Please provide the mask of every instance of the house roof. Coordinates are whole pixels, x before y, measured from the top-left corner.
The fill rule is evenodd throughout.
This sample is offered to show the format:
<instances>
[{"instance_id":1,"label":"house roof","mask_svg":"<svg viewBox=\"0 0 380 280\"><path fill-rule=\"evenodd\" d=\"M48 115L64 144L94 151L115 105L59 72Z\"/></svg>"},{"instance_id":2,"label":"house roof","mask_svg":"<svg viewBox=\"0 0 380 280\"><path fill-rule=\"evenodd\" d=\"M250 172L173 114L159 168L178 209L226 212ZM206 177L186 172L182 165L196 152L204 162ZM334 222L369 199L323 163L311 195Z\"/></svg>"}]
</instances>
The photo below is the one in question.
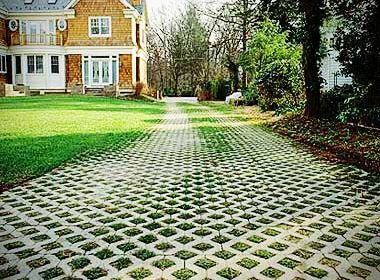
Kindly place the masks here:
<instances>
[{"instance_id":1,"label":"house roof","mask_svg":"<svg viewBox=\"0 0 380 280\"><path fill-rule=\"evenodd\" d=\"M38 11L56 11L63 10L70 2L70 0L58 0L53 4L48 4L48 0L33 0L31 4L25 4L25 0L0 0L0 2L4 5L6 10L13 12L17 12Z\"/></svg>"},{"instance_id":2,"label":"house roof","mask_svg":"<svg viewBox=\"0 0 380 280\"><path fill-rule=\"evenodd\" d=\"M7 8L3 2L2 1L4 0L0 0L0 9L8 10L7 9Z\"/></svg>"},{"instance_id":3,"label":"house roof","mask_svg":"<svg viewBox=\"0 0 380 280\"><path fill-rule=\"evenodd\" d=\"M41 11L60 11L64 9L73 0L56 0L56 2L52 4L48 4L48 0L33 0L31 4L25 4L25 0L0 0L0 8L12 12L25 12L32 11L36 12ZM144 10L145 1L142 1L143 4L135 7L137 11L141 14L143 14ZM126 1L130 2L129 0Z\"/></svg>"}]
</instances>

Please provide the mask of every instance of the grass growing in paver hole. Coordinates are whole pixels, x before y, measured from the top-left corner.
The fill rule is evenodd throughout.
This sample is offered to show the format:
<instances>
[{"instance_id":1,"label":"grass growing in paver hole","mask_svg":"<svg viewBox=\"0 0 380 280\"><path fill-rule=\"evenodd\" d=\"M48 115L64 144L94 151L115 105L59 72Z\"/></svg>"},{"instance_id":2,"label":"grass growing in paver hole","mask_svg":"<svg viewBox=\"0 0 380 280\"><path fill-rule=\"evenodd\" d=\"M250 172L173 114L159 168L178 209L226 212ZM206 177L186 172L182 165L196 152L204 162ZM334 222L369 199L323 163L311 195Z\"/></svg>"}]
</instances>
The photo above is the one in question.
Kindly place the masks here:
<instances>
[{"instance_id":1,"label":"grass growing in paver hole","mask_svg":"<svg viewBox=\"0 0 380 280\"><path fill-rule=\"evenodd\" d=\"M50 263L50 261L48 259L44 258L37 258L39 259L35 259L27 262L28 266L35 269L36 268L38 268L46 265Z\"/></svg>"},{"instance_id":2,"label":"grass growing in paver hole","mask_svg":"<svg viewBox=\"0 0 380 280\"><path fill-rule=\"evenodd\" d=\"M28 178L40 175L60 165L81 153L109 147L115 144L134 140L163 117L164 109L164 104L140 101L127 101L108 98L75 96L42 96L40 97L14 98L1 98L0 103L0 184L15 184Z\"/></svg>"},{"instance_id":3,"label":"grass growing in paver hole","mask_svg":"<svg viewBox=\"0 0 380 280\"><path fill-rule=\"evenodd\" d=\"M369 253L380 257L380 247L373 247L367 252Z\"/></svg>"},{"instance_id":4,"label":"grass growing in paver hole","mask_svg":"<svg viewBox=\"0 0 380 280\"><path fill-rule=\"evenodd\" d=\"M324 270L314 267L311 267L309 268L304 272L312 276L320 279L328 275L328 272Z\"/></svg>"},{"instance_id":5,"label":"grass growing in paver hole","mask_svg":"<svg viewBox=\"0 0 380 280\"><path fill-rule=\"evenodd\" d=\"M137 251L133 254L133 255L138 258L144 261L155 256L156 254L146 249L141 249Z\"/></svg>"},{"instance_id":6,"label":"grass growing in paver hole","mask_svg":"<svg viewBox=\"0 0 380 280\"><path fill-rule=\"evenodd\" d=\"M158 240L158 239L155 235L151 234L147 234L149 235L141 236L138 240L146 244L149 244Z\"/></svg>"},{"instance_id":7,"label":"grass growing in paver hole","mask_svg":"<svg viewBox=\"0 0 380 280\"><path fill-rule=\"evenodd\" d=\"M359 261L360 263L365 264L372 267L378 267L376 266L380 265L380 260L378 259L371 258L367 257L362 257Z\"/></svg>"},{"instance_id":8,"label":"grass growing in paver hole","mask_svg":"<svg viewBox=\"0 0 380 280\"><path fill-rule=\"evenodd\" d=\"M80 269L81 269L85 267L91 263L91 262L88 258L84 257L80 257L80 258L73 259L70 263L69 261L69 265L74 271Z\"/></svg>"},{"instance_id":9,"label":"grass growing in paver hole","mask_svg":"<svg viewBox=\"0 0 380 280\"><path fill-rule=\"evenodd\" d=\"M250 247L251 249L251 246L247 244L240 242L238 242L234 244L232 246L230 246L236 250L243 252L249 249Z\"/></svg>"},{"instance_id":10,"label":"grass growing in paver hole","mask_svg":"<svg viewBox=\"0 0 380 280\"><path fill-rule=\"evenodd\" d=\"M155 247L157 249L161 251L167 251L174 248L174 246L169 243L158 243L160 244L156 244Z\"/></svg>"},{"instance_id":11,"label":"grass growing in paver hole","mask_svg":"<svg viewBox=\"0 0 380 280\"><path fill-rule=\"evenodd\" d=\"M138 247L137 246L137 245L132 242L126 242L128 243L118 245L117 248L123 251L123 252L127 252L132 250Z\"/></svg>"},{"instance_id":12,"label":"grass growing in paver hole","mask_svg":"<svg viewBox=\"0 0 380 280\"><path fill-rule=\"evenodd\" d=\"M198 244L193 246L193 248L194 248L201 251L206 251L212 249L213 247L212 245L205 243L200 243Z\"/></svg>"},{"instance_id":13,"label":"grass growing in paver hole","mask_svg":"<svg viewBox=\"0 0 380 280\"><path fill-rule=\"evenodd\" d=\"M181 250L179 251L174 255L178 258L185 260L192 258L195 256L196 256L196 254L190 251L185 250Z\"/></svg>"},{"instance_id":14,"label":"grass growing in paver hole","mask_svg":"<svg viewBox=\"0 0 380 280\"><path fill-rule=\"evenodd\" d=\"M276 279L280 277L285 273L275 268L271 267L270 267L268 268L267 268L260 273L270 278Z\"/></svg>"},{"instance_id":15,"label":"grass growing in paver hole","mask_svg":"<svg viewBox=\"0 0 380 280\"><path fill-rule=\"evenodd\" d=\"M174 276L178 279L181 280L187 280L191 278L196 275L196 273L189 269L186 268L178 270L171 274Z\"/></svg>"},{"instance_id":16,"label":"grass growing in paver hole","mask_svg":"<svg viewBox=\"0 0 380 280\"><path fill-rule=\"evenodd\" d=\"M238 271L233 269L234 268L227 267L217 272L218 275L222 277L230 280L235 278L241 274L242 273Z\"/></svg>"},{"instance_id":17,"label":"grass growing in paver hole","mask_svg":"<svg viewBox=\"0 0 380 280\"><path fill-rule=\"evenodd\" d=\"M152 273L150 270L143 268L138 268L128 273L128 275L134 279L139 280L143 279L153 274Z\"/></svg>"},{"instance_id":18,"label":"grass growing in paver hole","mask_svg":"<svg viewBox=\"0 0 380 280\"><path fill-rule=\"evenodd\" d=\"M109 250L111 249L106 248L104 249L103 249L95 253L95 256L102 260L106 260L104 259L110 258L115 255L114 254L113 251Z\"/></svg>"},{"instance_id":19,"label":"grass growing in paver hole","mask_svg":"<svg viewBox=\"0 0 380 280\"><path fill-rule=\"evenodd\" d=\"M60 267L56 267L45 270L39 273L43 280L49 280L55 278L64 274L64 272L62 268Z\"/></svg>"},{"instance_id":20,"label":"grass growing in paver hole","mask_svg":"<svg viewBox=\"0 0 380 280\"><path fill-rule=\"evenodd\" d=\"M260 249L262 250L257 250L254 252L254 256L255 255L262 258L267 259L271 258L272 257L276 255L266 250Z\"/></svg>"},{"instance_id":21,"label":"grass growing in paver hole","mask_svg":"<svg viewBox=\"0 0 380 280\"><path fill-rule=\"evenodd\" d=\"M351 267L346 271L349 273L364 279L368 277L371 273L371 271L358 267L353 266Z\"/></svg>"},{"instance_id":22,"label":"grass growing in paver hole","mask_svg":"<svg viewBox=\"0 0 380 280\"><path fill-rule=\"evenodd\" d=\"M1 269L0 272L0 279L4 279L15 275L19 273L19 269L18 271L17 266L11 266L13 267L9 267L6 269Z\"/></svg>"},{"instance_id":23,"label":"grass growing in paver hole","mask_svg":"<svg viewBox=\"0 0 380 280\"><path fill-rule=\"evenodd\" d=\"M102 277L107 276L108 272L100 267L96 267L94 268L93 268L83 272L83 275L88 279L92 280L97 279Z\"/></svg>"},{"instance_id":24,"label":"grass growing in paver hole","mask_svg":"<svg viewBox=\"0 0 380 280\"><path fill-rule=\"evenodd\" d=\"M255 267L260 263L252 259L248 258L244 258L238 262L236 263L239 265L245 268L250 269L254 268Z\"/></svg>"},{"instance_id":25,"label":"grass growing in paver hole","mask_svg":"<svg viewBox=\"0 0 380 280\"><path fill-rule=\"evenodd\" d=\"M169 259L164 259L166 258L162 259L161 259L153 262L152 265L162 270L164 270L170 267L175 265L175 262Z\"/></svg>"},{"instance_id":26,"label":"grass growing in paver hole","mask_svg":"<svg viewBox=\"0 0 380 280\"><path fill-rule=\"evenodd\" d=\"M132 264L131 260L127 257L122 257L120 258L110 264L118 270L121 270L128 267L128 266L132 265Z\"/></svg>"},{"instance_id":27,"label":"grass growing in paver hole","mask_svg":"<svg viewBox=\"0 0 380 280\"><path fill-rule=\"evenodd\" d=\"M194 264L206 270L207 270L215 266L216 264L216 262L210 259L206 258L202 259L200 259L195 262Z\"/></svg>"},{"instance_id":28,"label":"grass growing in paver hole","mask_svg":"<svg viewBox=\"0 0 380 280\"><path fill-rule=\"evenodd\" d=\"M320 260L319 261L320 264L330 266L328 267L334 268L340 264L342 262L329 258L325 257Z\"/></svg>"}]
</instances>

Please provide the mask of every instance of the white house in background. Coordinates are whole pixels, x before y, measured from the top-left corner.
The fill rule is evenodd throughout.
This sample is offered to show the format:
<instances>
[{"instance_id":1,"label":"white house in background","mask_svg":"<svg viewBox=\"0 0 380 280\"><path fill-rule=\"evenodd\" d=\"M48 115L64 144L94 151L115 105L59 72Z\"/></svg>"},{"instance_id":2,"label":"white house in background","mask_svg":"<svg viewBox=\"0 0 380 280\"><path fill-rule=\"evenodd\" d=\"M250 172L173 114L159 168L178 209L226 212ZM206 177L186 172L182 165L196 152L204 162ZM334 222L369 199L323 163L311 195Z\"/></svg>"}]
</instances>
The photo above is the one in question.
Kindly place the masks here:
<instances>
[{"instance_id":1,"label":"white house in background","mask_svg":"<svg viewBox=\"0 0 380 280\"><path fill-rule=\"evenodd\" d=\"M324 35L327 42L327 56L322 59L322 64L321 68L322 76L324 80L323 88L328 90L333 88L336 86L341 86L345 84L352 84L352 78L344 75L340 72L342 67L337 58L340 53L334 49L335 38L334 35L337 28L335 24L330 22L327 27L324 27Z\"/></svg>"}]
</instances>

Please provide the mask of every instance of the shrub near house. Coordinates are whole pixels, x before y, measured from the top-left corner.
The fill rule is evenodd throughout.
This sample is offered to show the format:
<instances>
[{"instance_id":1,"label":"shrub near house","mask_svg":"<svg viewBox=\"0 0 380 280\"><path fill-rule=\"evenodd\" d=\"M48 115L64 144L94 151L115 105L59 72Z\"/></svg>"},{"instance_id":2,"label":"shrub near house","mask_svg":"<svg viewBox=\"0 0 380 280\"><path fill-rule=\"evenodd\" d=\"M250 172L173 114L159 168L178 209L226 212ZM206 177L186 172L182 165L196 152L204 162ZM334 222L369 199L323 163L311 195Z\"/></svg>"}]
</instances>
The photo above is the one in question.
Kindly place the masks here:
<instances>
[{"instance_id":1,"label":"shrub near house","mask_svg":"<svg viewBox=\"0 0 380 280\"><path fill-rule=\"evenodd\" d=\"M33 90L50 91L66 91L80 93L95 89L101 90L107 86L114 85L119 92L130 91L137 82L146 83L147 75L147 66L146 31L147 20L146 5L144 0L59 0L53 1L43 0L39 1L9 0L4 0L3 7L0 6L0 31L0 55L7 54L7 75L0 75L0 81L12 84L22 84L28 86ZM40 13L44 17L30 17ZM9 40L1 40L4 36Z\"/></svg>"},{"instance_id":2,"label":"shrub near house","mask_svg":"<svg viewBox=\"0 0 380 280\"><path fill-rule=\"evenodd\" d=\"M252 76L252 81L246 94L246 99L258 99L259 106L264 110L276 110L280 113L291 111L298 111L302 109L304 101L303 91L304 87L304 82L302 72L302 63L301 65L302 51L300 45L289 42L287 32L281 32L277 26L269 20L265 20L260 26L254 37L250 42L247 52L243 54L242 62L243 68Z\"/></svg>"}]
</instances>

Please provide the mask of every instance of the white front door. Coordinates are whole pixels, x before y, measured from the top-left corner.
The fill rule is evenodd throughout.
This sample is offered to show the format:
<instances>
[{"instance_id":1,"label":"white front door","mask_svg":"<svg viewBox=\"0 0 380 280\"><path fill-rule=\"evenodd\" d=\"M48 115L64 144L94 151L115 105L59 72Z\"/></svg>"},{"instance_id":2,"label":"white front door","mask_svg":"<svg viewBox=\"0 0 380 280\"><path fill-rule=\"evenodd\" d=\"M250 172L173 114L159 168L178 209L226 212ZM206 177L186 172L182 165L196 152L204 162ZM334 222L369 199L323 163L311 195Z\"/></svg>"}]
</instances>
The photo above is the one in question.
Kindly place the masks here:
<instances>
[{"instance_id":1,"label":"white front door","mask_svg":"<svg viewBox=\"0 0 380 280\"><path fill-rule=\"evenodd\" d=\"M110 84L111 70L110 63L112 62L108 59L100 59L98 60L92 60L91 75L92 73L92 85L97 86L101 86L108 85Z\"/></svg>"}]
</instances>

